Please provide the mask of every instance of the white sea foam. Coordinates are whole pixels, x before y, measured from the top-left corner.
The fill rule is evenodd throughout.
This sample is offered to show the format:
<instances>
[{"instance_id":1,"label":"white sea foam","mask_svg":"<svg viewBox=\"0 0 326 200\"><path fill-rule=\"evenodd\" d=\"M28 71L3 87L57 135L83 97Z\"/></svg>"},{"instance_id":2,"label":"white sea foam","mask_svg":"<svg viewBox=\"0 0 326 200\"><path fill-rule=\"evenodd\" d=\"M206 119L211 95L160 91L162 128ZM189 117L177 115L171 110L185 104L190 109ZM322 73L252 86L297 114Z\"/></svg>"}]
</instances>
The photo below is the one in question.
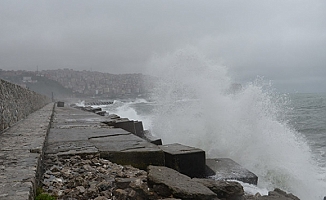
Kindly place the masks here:
<instances>
[{"instance_id":1,"label":"white sea foam","mask_svg":"<svg viewBox=\"0 0 326 200\"><path fill-rule=\"evenodd\" d=\"M268 195L268 190L265 188L260 188L254 185L246 183L239 181L235 181L238 182L243 186L244 191L246 194L255 195L258 193L261 195Z\"/></svg>"},{"instance_id":2,"label":"white sea foam","mask_svg":"<svg viewBox=\"0 0 326 200\"><path fill-rule=\"evenodd\" d=\"M288 126L284 116L287 109L286 104L286 99L272 91L270 85L261 80L243 85L242 90L235 93L230 92L232 80L229 75L226 67L214 65L193 49L185 49L160 57L155 57L150 65L152 74L156 76L161 80L156 89L155 96L157 104L152 123L152 132L162 138L164 143L173 143L177 142L201 148L207 152L209 158L228 157L233 159L259 176L259 188L271 190L277 187L292 193L305 200L322 199L326 192L325 181L320 180L323 175L319 172L324 169L318 168L307 143L300 134ZM193 101L180 101L185 99L193 99Z\"/></svg>"},{"instance_id":3,"label":"white sea foam","mask_svg":"<svg viewBox=\"0 0 326 200\"><path fill-rule=\"evenodd\" d=\"M81 100L76 103L77 106L81 106L81 107L85 106L85 101L81 101Z\"/></svg>"},{"instance_id":4,"label":"white sea foam","mask_svg":"<svg viewBox=\"0 0 326 200\"><path fill-rule=\"evenodd\" d=\"M127 118L131 120L140 121L142 121L144 129L149 130L147 129L151 129L152 122L151 121L151 116L137 113L137 111L133 106L136 104L145 103L149 103L144 99L137 99L134 101L123 102L115 99L112 105L103 106L102 109L107 112L116 114L121 117L123 118Z\"/></svg>"}]
</instances>

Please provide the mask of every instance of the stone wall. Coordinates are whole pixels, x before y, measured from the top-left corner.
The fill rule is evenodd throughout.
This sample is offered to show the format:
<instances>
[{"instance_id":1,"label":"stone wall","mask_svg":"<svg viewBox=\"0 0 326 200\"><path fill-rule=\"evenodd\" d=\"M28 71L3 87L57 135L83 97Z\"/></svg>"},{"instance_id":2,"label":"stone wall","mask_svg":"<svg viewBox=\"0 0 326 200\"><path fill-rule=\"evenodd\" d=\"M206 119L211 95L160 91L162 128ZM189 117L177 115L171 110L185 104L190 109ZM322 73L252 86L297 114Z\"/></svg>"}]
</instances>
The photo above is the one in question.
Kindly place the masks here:
<instances>
[{"instance_id":1,"label":"stone wall","mask_svg":"<svg viewBox=\"0 0 326 200\"><path fill-rule=\"evenodd\" d=\"M45 96L36 93L20 86L0 79L0 132L7 128L11 126L18 121L26 117L31 113L41 108L51 101Z\"/></svg>"}]
</instances>

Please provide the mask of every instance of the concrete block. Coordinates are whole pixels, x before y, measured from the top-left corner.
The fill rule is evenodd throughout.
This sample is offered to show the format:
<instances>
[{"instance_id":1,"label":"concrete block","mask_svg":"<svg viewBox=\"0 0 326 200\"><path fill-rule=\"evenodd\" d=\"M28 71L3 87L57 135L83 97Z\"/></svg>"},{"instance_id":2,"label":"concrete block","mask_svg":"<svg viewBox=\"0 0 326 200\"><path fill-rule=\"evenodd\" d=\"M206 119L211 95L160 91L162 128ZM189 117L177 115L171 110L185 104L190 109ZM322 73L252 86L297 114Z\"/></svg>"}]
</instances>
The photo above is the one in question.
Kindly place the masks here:
<instances>
[{"instance_id":1,"label":"concrete block","mask_svg":"<svg viewBox=\"0 0 326 200\"><path fill-rule=\"evenodd\" d=\"M74 108L68 107L57 107L56 110L57 111L56 116L54 119L54 123L62 123L66 124L75 123L90 123L94 124L95 123L99 123L106 120L106 118L104 117L91 112L85 112L85 111Z\"/></svg>"},{"instance_id":2,"label":"concrete block","mask_svg":"<svg viewBox=\"0 0 326 200\"><path fill-rule=\"evenodd\" d=\"M139 149L135 149L131 150L122 152L121 151L111 152L100 152L100 156L101 158L110 160L112 162L122 165L130 165L139 169L146 170L149 165L164 166L164 154L162 151L156 150L152 151L154 150L149 151L148 149L141 150Z\"/></svg>"},{"instance_id":3,"label":"concrete block","mask_svg":"<svg viewBox=\"0 0 326 200\"><path fill-rule=\"evenodd\" d=\"M137 168L142 169L146 169L150 165L159 165L164 166L164 152L157 146L146 141L145 140L130 133L129 135L122 134L120 135L113 135L105 137L91 138L88 140L99 150L101 158L107 159L118 164L125 165L131 165Z\"/></svg>"},{"instance_id":4,"label":"concrete block","mask_svg":"<svg viewBox=\"0 0 326 200\"><path fill-rule=\"evenodd\" d=\"M135 130L134 134L142 138L144 137L144 132L143 125L141 121L134 121L134 130Z\"/></svg>"},{"instance_id":5,"label":"concrete block","mask_svg":"<svg viewBox=\"0 0 326 200\"><path fill-rule=\"evenodd\" d=\"M116 121L116 123L114 125L115 128L120 128L132 133L135 133L134 122L129 120L128 121L122 120L120 121Z\"/></svg>"},{"instance_id":6,"label":"concrete block","mask_svg":"<svg viewBox=\"0 0 326 200\"><path fill-rule=\"evenodd\" d=\"M216 158L214 159L207 159L206 162L207 169L206 170L206 175L209 176L213 176L217 180L238 180L247 183L255 185L257 185L258 179L258 177L253 173L243 167L231 159L227 158Z\"/></svg>"},{"instance_id":7,"label":"concrete block","mask_svg":"<svg viewBox=\"0 0 326 200\"><path fill-rule=\"evenodd\" d=\"M94 113L102 111L102 108L98 107L99 108L94 108L90 106L86 107L82 107L81 109L85 111L92 112Z\"/></svg>"},{"instance_id":8,"label":"concrete block","mask_svg":"<svg viewBox=\"0 0 326 200\"><path fill-rule=\"evenodd\" d=\"M64 102L59 101L58 103L57 101L57 107L64 107Z\"/></svg>"},{"instance_id":9,"label":"concrete block","mask_svg":"<svg viewBox=\"0 0 326 200\"><path fill-rule=\"evenodd\" d=\"M74 126L69 126L71 127L63 128L52 128L50 134L48 135L48 139L47 143L49 144L56 143L63 144L64 142L75 141L89 141L96 138L100 140L103 138L111 136L127 135L131 135L130 133L122 129L117 129L119 128L113 129L100 128L88 127L83 127L79 128Z\"/></svg>"},{"instance_id":10,"label":"concrete block","mask_svg":"<svg viewBox=\"0 0 326 200\"><path fill-rule=\"evenodd\" d=\"M98 112L102 111L102 108L92 108L91 111L95 113Z\"/></svg>"},{"instance_id":11,"label":"concrete block","mask_svg":"<svg viewBox=\"0 0 326 200\"><path fill-rule=\"evenodd\" d=\"M202 150L197 148L186 146L177 143L173 144L158 146L164 151L165 157L165 166L176 170L183 174L184 174L192 178L196 177L197 178L205 177L205 151Z\"/></svg>"},{"instance_id":12,"label":"concrete block","mask_svg":"<svg viewBox=\"0 0 326 200\"><path fill-rule=\"evenodd\" d=\"M162 145L162 140L159 138L155 136L153 136L149 130L144 130L143 132L143 136L142 138L151 143L157 145Z\"/></svg>"},{"instance_id":13,"label":"concrete block","mask_svg":"<svg viewBox=\"0 0 326 200\"><path fill-rule=\"evenodd\" d=\"M102 116L105 116L106 112L107 111L96 111L95 113Z\"/></svg>"},{"instance_id":14,"label":"concrete block","mask_svg":"<svg viewBox=\"0 0 326 200\"><path fill-rule=\"evenodd\" d=\"M162 145L162 140L161 139L151 135L147 135L146 137L145 135L145 140L146 140L151 143L157 145Z\"/></svg>"},{"instance_id":15,"label":"concrete block","mask_svg":"<svg viewBox=\"0 0 326 200\"><path fill-rule=\"evenodd\" d=\"M143 138L143 132L144 132L142 123L141 121L137 121L127 120L129 121L122 120L118 120L120 121L116 121L114 125L115 128L121 128L134 134L138 136Z\"/></svg>"}]
</instances>

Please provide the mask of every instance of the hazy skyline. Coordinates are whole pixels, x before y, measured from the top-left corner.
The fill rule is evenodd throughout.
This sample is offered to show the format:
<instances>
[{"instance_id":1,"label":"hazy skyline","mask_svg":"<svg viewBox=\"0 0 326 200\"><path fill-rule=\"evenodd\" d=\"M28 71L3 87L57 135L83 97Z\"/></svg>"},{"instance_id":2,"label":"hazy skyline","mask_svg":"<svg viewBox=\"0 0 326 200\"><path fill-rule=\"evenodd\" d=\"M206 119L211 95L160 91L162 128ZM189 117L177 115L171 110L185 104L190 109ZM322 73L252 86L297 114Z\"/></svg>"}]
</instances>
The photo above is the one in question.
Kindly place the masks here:
<instances>
[{"instance_id":1,"label":"hazy skyline","mask_svg":"<svg viewBox=\"0 0 326 200\"><path fill-rule=\"evenodd\" d=\"M1 0L0 5L0 69L9 70L30 70L35 71L38 65L39 70L66 68L77 70L90 70L111 73L146 73L146 67L153 55L163 55L190 46L194 47L209 59L217 63L227 66L232 77L237 82L242 83L253 80L258 76L263 76L267 80L271 80L276 88L281 91L294 92L326 92L326 1L276 0L261 1L257 0L239 1L228 0L206 1L174 1L170 0L154 1L92 1L78 0L70 1L56 0L40 1L32 1Z\"/></svg>"}]
</instances>

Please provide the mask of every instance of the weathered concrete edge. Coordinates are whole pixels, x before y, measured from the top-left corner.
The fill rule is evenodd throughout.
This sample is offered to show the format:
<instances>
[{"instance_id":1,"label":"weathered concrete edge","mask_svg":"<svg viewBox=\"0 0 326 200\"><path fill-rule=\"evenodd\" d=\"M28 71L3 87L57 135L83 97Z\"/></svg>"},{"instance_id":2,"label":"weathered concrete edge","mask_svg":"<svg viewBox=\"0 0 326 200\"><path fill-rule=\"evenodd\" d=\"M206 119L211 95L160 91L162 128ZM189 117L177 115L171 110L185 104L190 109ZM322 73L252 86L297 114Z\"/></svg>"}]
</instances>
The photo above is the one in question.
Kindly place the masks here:
<instances>
[{"instance_id":1,"label":"weathered concrete edge","mask_svg":"<svg viewBox=\"0 0 326 200\"><path fill-rule=\"evenodd\" d=\"M19 155L24 154L23 157L27 157L31 159L31 162L19 162L10 167L10 171L4 171L9 178L1 181L0 190L3 191L8 191L8 194L3 194L0 196L0 200L4 199L8 200L12 199L19 200L34 200L36 193L36 189L39 185L41 179L43 163L43 158L45 150L45 144L51 125L54 113L55 103L50 103L37 110L24 119L18 122L12 127L3 133L1 137L1 142L6 142L6 140L12 140L17 141L24 140L25 144L28 143L28 145L18 144L14 147L10 146L10 148L2 147L0 153L6 152L12 155ZM26 174L21 177L17 176L22 168ZM26 127L34 127L33 131L26 130ZM6 164L4 163L4 168Z\"/></svg>"},{"instance_id":2,"label":"weathered concrete edge","mask_svg":"<svg viewBox=\"0 0 326 200\"><path fill-rule=\"evenodd\" d=\"M30 199L34 200L36 195L36 190L41 184L42 177L43 173L43 167L44 167L43 163L46 147L47 138L50 131L51 126L53 121L54 114L56 103L49 103L49 104L40 109L40 111L47 106L51 106L51 107L48 119L49 119L46 124L47 126L45 136L42 144L41 151L37 164L36 178L34 187L32 191L33 191L33 194L29 196L29 200Z\"/></svg>"}]
</instances>

